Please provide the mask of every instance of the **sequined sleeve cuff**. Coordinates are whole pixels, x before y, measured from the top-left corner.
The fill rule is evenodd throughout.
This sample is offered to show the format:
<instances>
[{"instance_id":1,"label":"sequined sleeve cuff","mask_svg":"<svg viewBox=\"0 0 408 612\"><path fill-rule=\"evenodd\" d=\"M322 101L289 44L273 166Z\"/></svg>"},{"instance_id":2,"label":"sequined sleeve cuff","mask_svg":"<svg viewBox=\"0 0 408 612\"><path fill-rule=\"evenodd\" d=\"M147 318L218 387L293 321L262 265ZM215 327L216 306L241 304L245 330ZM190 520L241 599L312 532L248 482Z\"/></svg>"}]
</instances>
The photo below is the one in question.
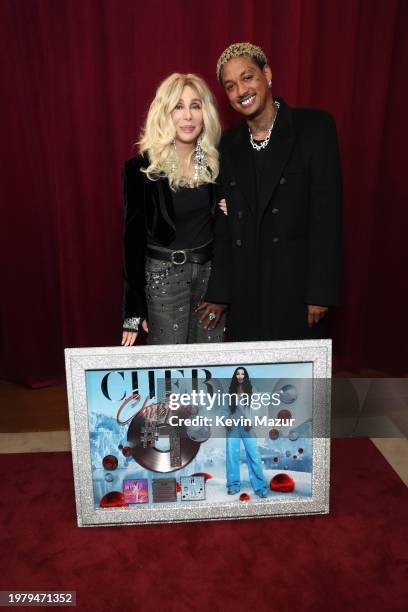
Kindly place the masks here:
<instances>
[{"instance_id":1,"label":"sequined sleeve cuff","mask_svg":"<svg viewBox=\"0 0 408 612\"><path fill-rule=\"evenodd\" d=\"M138 332L141 319L140 317L130 317L123 320L123 330L126 331L134 332Z\"/></svg>"}]
</instances>

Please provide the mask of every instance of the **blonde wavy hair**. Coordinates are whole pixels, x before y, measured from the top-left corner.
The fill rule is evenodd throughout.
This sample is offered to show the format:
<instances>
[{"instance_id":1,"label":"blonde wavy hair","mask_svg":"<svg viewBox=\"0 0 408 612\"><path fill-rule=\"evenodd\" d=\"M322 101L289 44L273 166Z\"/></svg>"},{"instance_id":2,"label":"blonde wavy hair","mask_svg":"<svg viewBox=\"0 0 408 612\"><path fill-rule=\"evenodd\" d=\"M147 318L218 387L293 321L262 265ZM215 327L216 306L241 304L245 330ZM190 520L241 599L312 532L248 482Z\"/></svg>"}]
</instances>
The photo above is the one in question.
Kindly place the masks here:
<instances>
[{"instance_id":1,"label":"blonde wavy hair","mask_svg":"<svg viewBox=\"0 0 408 612\"><path fill-rule=\"evenodd\" d=\"M152 181L164 175L168 178L170 186L173 190L185 185L194 186L209 183L214 183L219 173L219 157L217 147L221 134L221 129L215 102L213 95L203 79L193 74L187 74L173 73L162 82L158 88L149 109L145 125L138 143L140 153L148 155L149 165L142 169ZM171 115L179 101L185 86L191 86L197 93L202 102L203 118L203 129L200 136L200 142L205 161L204 165L197 180L186 179L183 175L181 161L173 144L176 132ZM189 161L190 163L195 152L193 148Z\"/></svg>"},{"instance_id":2,"label":"blonde wavy hair","mask_svg":"<svg viewBox=\"0 0 408 612\"><path fill-rule=\"evenodd\" d=\"M237 57L247 56L252 58L252 59L259 67L261 70L269 62L265 54L261 48L249 42L232 43L221 55L218 60L216 70L217 79L222 83L222 67L230 60Z\"/></svg>"}]
</instances>

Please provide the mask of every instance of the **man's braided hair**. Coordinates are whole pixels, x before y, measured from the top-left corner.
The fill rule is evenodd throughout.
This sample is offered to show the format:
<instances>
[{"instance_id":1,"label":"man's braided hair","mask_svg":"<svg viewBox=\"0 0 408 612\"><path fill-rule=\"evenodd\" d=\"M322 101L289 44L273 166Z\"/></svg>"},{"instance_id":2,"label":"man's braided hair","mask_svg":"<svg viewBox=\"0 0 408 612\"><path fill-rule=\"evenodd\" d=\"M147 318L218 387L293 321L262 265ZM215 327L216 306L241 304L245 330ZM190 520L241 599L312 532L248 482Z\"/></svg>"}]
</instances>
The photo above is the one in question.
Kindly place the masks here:
<instances>
[{"instance_id":1,"label":"man's braided hair","mask_svg":"<svg viewBox=\"0 0 408 612\"><path fill-rule=\"evenodd\" d=\"M217 78L221 83L221 72L224 65L230 60L237 57L250 56L261 69L268 63L267 57L260 47L248 42L241 42L239 43L235 43L229 46L221 55L218 60L216 70Z\"/></svg>"}]
</instances>

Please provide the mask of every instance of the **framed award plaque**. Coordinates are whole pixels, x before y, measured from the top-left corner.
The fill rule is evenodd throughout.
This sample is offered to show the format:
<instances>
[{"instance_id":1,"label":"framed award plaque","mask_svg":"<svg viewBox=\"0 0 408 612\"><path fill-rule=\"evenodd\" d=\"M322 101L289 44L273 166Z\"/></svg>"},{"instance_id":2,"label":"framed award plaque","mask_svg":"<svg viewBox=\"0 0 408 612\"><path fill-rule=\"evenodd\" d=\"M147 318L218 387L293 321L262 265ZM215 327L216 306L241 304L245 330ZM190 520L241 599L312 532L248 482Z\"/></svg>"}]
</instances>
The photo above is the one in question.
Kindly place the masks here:
<instances>
[{"instance_id":1,"label":"framed award plaque","mask_svg":"<svg viewBox=\"0 0 408 612\"><path fill-rule=\"evenodd\" d=\"M329 501L331 341L327 340L264 342L66 349L66 365L73 464L78 526L89 526L272 517L329 513Z\"/></svg>"}]
</instances>

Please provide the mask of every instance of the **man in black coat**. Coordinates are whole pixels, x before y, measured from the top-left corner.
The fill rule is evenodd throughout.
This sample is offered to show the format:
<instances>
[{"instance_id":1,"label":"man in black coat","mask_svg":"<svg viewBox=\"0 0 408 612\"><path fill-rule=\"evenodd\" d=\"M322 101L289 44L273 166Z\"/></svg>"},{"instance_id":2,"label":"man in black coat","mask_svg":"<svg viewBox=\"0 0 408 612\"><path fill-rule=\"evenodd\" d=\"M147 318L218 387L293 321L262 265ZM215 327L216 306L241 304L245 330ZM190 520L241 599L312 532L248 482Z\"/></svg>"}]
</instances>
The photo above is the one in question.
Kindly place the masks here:
<instances>
[{"instance_id":1,"label":"man in black coat","mask_svg":"<svg viewBox=\"0 0 408 612\"><path fill-rule=\"evenodd\" d=\"M263 51L251 43L237 43L226 49L218 61L217 74L232 107L244 117L243 121L223 134L220 145L221 167L219 182L219 194L226 202L226 214L218 211L216 227L215 254L206 302L202 307L204 320L211 311L218 315L209 325L216 324L224 303L229 305L227 335L230 340L268 340L314 338L324 337L323 319L328 311L339 304L340 278L341 203L342 197L341 173L335 124L329 113L319 110L290 108L282 99L272 97L272 72Z\"/></svg>"}]
</instances>

